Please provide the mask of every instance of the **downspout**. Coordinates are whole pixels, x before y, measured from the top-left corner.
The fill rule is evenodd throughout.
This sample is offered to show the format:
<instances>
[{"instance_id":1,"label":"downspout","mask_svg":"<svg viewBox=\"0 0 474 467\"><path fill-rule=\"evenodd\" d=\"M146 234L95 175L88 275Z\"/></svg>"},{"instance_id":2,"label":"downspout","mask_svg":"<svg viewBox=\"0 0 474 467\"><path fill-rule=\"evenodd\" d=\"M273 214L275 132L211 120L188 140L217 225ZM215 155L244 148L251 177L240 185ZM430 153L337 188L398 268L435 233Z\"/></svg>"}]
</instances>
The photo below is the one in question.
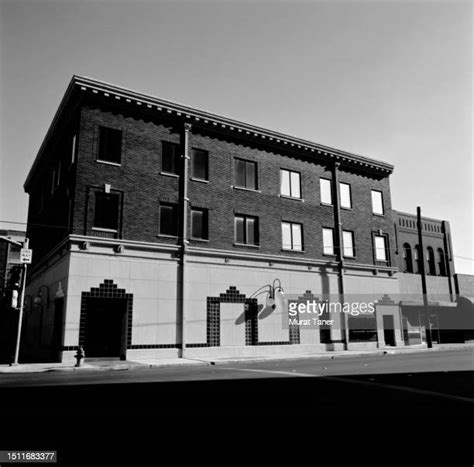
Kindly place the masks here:
<instances>
[{"instance_id":1,"label":"downspout","mask_svg":"<svg viewBox=\"0 0 474 467\"><path fill-rule=\"evenodd\" d=\"M187 303L186 299L187 275L186 261L188 241L188 209L189 205L188 190L188 176L190 155L189 154L189 138L192 126L185 122L183 136L183 157L181 209L181 256L180 260L181 272L181 304L180 308L181 328L181 348L180 357L185 358L186 340L186 309Z\"/></svg>"},{"instance_id":2,"label":"downspout","mask_svg":"<svg viewBox=\"0 0 474 467\"><path fill-rule=\"evenodd\" d=\"M337 254L336 259L338 263L339 275L339 297L342 308L344 304L344 261L342 239L342 225L340 207L339 171L340 162L335 162L333 168L333 182L334 204L335 232L335 236L336 250ZM342 313L344 319L343 323L344 335L344 342L345 350L348 350L349 346L348 319L347 313Z\"/></svg>"}]
</instances>

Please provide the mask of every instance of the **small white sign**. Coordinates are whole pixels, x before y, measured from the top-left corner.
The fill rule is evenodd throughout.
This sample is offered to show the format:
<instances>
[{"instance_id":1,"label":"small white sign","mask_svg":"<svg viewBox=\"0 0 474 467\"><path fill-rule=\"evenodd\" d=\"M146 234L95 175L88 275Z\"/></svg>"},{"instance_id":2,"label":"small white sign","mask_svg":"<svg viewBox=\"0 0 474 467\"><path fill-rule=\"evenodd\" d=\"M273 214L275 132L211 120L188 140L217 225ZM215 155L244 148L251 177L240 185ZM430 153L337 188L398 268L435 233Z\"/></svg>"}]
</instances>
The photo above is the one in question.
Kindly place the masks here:
<instances>
[{"instance_id":1,"label":"small white sign","mask_svg":"<svg viewBox=\"0 0 474 467\"><path fill-rule=\"evenodd\" d=\"M32 260L32 249L28 249L22 248L20 252L20 259L21 263L31 264Z\"/></svg>"}]
</instances>

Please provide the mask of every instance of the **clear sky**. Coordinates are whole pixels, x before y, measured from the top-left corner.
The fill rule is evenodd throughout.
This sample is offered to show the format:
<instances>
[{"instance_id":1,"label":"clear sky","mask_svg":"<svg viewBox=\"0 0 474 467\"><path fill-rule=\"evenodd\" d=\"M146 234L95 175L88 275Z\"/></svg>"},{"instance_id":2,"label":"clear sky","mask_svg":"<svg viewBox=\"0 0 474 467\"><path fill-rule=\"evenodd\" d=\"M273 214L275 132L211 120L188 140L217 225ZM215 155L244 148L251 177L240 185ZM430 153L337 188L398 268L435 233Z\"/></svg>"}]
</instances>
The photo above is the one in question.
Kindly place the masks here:
<instances>
[{"instance_id":1,"label":"clear sky","mask_svg":"<svg viewBox=\"0 0 474 467\"><path fill-rule=\"evenodd\" d=\"M197 0L191 1L133 0L0 0L1 184L0 220L26 222L27 198L22 189L24 181L72 74L84 75L300 137L395 164L391 181L393 208L416 214L416 205L420 205L424 216L450 220L457 272L474 273L474 258L472 123L472 3L468 1L331 1ZM0 228L19 227L0 222Z\"/></svg>"}]
</instances>

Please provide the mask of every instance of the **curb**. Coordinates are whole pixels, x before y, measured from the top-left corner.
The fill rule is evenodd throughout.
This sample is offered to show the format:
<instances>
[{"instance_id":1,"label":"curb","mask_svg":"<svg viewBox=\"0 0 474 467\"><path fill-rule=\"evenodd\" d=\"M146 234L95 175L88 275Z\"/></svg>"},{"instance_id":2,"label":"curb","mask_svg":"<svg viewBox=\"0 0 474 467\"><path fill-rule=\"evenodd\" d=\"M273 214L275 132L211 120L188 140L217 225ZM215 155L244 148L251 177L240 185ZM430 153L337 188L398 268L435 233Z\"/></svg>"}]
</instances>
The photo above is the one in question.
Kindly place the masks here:
<instances>
[{"instance_id":1,"label":"curb","mask_svg":"<svg viewBox=\"0 0 474 467\"><path fill-rule=\"evenodd\" d=\"M419 354L430 352L473 351L474 345L467 345L460 347L434 347L430 349L424 347L414 348L382 349L362 351L342 351L335 353L303 354L281 355L272 355L249 357L233 357L218 359L183 359L188 361L180 363L172 362L161 363L157 362L149 363L135 363L115 365L97 365L85 364L85 366L79 367L72 366L35 368L26 370L19 369L10 371L7 366L6 371L0 368L0 374L21 374L55 372L120 371L132 371L138 369L152 369L169 367L192 366L220 366L235 363L255 363L267 361L282 361L307 359L328 360L354 358L365 356L369 357L386 355Z\"/></svg>"}]
</instances>

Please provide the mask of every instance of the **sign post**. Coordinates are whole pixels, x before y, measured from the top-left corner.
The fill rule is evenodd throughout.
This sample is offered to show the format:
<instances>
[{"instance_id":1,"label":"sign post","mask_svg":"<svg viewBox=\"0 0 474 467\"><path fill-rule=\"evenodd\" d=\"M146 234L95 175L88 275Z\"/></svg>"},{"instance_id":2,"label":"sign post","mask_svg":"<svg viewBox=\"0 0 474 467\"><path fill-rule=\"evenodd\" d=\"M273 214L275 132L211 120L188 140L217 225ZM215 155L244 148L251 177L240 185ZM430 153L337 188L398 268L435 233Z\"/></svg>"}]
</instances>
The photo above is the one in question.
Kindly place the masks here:
<instances>
[{"instance_id":1,"label":"sign post","mask_svg":"<svg viewBox=\"0 0 474 467\"><path fill-rule=\"evenodd\" d=\"M18 323L17 331L17 335L13 365L18 365L20 347L20 343L22 327L23 316L24 302L26 282L27 266L29 264L31 264L32 258L32 250L28 248L29 244L28 238L25 238L25 242L23 243L23 247L20 252L20 260L23 265L21 292Z\"/></svg>"}]
</instances>

